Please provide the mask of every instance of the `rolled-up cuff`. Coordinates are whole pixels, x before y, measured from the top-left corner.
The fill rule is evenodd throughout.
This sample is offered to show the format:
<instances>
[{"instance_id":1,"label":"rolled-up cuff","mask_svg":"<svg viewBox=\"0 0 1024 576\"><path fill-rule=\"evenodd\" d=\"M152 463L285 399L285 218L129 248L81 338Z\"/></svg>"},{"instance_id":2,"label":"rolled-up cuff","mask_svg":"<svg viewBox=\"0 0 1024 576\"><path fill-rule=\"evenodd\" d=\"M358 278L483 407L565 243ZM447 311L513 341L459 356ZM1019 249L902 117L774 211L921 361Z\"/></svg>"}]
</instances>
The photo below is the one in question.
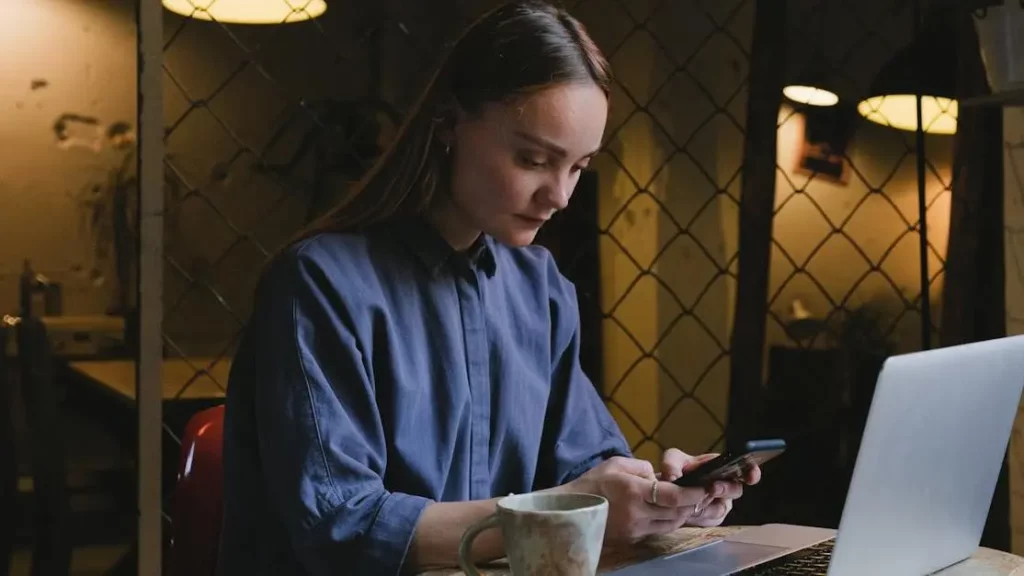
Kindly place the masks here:
<instances>
[{"instance_id":1,"label":"rolled-up cuff","mask_svg":"<svg viewBox=\"0 0 1024 576\"><path fill-rule=\"evenodd\" d=\"M398 575L409 570L404 570L417 523L424 510L432 501L423 497L399 493L391 493L386 496L368 532L366 555L370 565L375 566L375 573L383 575Z\"/></svg>"},{"instance_id":2,"label":"rolled-up cuff","mask_svg":"<svg viewBox=\"0 0 1024 576\"><path fill-rule=\"evenodd\" d=\"M590 459L583 462L572 468L560 482L563 485L576 479L595 467L599 465L610 458L618 456L627 458L631 457L631 453L626 445L621 445L608 448Z\"/></svg>"}]
</instances>

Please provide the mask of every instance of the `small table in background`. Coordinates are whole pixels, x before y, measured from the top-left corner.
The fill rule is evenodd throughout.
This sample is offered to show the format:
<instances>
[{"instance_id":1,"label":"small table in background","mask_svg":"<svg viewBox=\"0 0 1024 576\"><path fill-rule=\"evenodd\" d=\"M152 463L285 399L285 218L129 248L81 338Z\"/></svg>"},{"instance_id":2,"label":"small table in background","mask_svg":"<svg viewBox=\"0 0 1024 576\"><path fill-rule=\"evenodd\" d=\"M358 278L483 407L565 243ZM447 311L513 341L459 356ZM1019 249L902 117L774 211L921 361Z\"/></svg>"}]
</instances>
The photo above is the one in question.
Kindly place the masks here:
<instances>
[{"instance_id":1,"label":"small table in background","mask_svg":"<svg viewBox=\"0 0 1024 576\"><path fill-rule=\"evenodd\" d=\"M192 416L203 409L222 404L225 399L231 363L231 358L190 357L186 358L164 358L161 368L161 384L163 400L163 420L166 430L178 438ZM84 360L67 362L65 368L71 380L77 382L78 387L100 402L91 404L97 408L104 404L107 408L102 409L115 435L125 438L131 438L135 436L136 378L136 361L132 359L116 359L112 360ZM174 463L176 455L168 454L168 463Z\"/></svg>"},{"instance_id":2,"label":"small table in background","mask_svg":"<svg viewBox=\"0 0 1024 576\"><path fill-rule=\"evenodd\" d=\"M163 400L163 420L164 426L163 460L164 487L173 487L180 447L169 439L168 430L178 439L190 417L203 408L223 403L230 371L231 358L192 357L184 358L163 358L161 369L161 384ZM104 398L114 400L107 403L120 414L122 438L127 439L136 435L135 409L136 403L136 360L131 359L69 361L66 366L72 377ZM135 543L110 573L115 574L134 574L136 559Z\"/></svg>"},{"instance_id":3,"label":"small table in background","mask_svg":"<svg viewBox=\"0 0 1024 576\"><path fill-rule=\"evenodd\" d=\"M609 549L603 551L599 572L603 572L624 567L657 557L673 554L698 547L709 542L720 539L744 527L733 527L712 528L683 528L669 535L652 538L634 546ZM980 548L973 556L964 561L937 573L942 576L1024 576L1024 558L985 548ZM511 574L505 562L500 561L490 565L480 565L480 572L488 576L503 576ZM456 576L463 575L463 571L456 569L446 569L424 572L420 576Z\"/></svg>"},{"instance_id":4,"label":"small table in background","mask_svg":"<svg viewBox=\"0 0 1024 576\"><path fill-rule=\"evenodd\" d=\"M161 382L164 402L193 401L218 401L224 398L230 370L230 358L217 359L202 357L170 358L162 360ZM71 371L119 399L134 404L136 397L136 360L122 359L120 360L89 360L68 362L68 367Z\"/></svg>"}]
</instances>

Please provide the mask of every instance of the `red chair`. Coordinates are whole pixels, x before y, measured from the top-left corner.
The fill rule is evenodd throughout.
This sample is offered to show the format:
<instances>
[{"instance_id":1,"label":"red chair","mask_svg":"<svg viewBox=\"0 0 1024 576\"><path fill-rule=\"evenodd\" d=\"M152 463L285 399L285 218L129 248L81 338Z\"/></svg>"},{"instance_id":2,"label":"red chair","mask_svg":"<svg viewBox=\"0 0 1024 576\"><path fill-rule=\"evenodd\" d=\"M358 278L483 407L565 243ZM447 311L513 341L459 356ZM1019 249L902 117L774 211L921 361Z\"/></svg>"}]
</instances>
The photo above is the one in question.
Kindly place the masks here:
<instances>
[{"instance_id":1,"label":"red chair","mask_svg":"<svg viewBox=\"0 0 1024 576\"><path fill-rule=\"evenodd\" d=\"M222 448L224 409L223 405L199 411L189 421L183 434L176 486L173 495L173 510L168 567L168 576L215 576L218 567L223 495L222 480Z\"/></svg>"}]
</instances>

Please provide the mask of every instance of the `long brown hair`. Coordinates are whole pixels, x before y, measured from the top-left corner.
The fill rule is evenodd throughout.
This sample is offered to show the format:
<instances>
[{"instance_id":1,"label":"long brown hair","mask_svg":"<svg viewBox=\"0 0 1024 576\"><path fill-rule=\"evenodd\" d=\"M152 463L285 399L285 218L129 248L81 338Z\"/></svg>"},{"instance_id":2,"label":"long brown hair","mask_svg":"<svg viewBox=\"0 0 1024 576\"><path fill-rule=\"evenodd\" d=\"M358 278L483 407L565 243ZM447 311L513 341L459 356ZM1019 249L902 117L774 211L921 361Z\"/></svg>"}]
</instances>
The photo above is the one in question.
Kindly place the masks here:
<instances>
[{"instance_id":1,"label":"long brown hair","mask_svg":"<svg viewBox=\"0 0 1024 576\"><path fill-rule=\"evenodd\" d=\"M443 125L452 126L456 109L475 114L486 103L505 101L560 83L593 82L608 94L611 80L610 66L581 23L564 10L540 0L518 0L503 5L481 17L458 40L397 133L390 147L341 203L300 233L299 240L324 232L359 231L394 218L421 214L428 208L440 188L448 184L449 152L438 136Z\"/></svg>"}]
</instances>

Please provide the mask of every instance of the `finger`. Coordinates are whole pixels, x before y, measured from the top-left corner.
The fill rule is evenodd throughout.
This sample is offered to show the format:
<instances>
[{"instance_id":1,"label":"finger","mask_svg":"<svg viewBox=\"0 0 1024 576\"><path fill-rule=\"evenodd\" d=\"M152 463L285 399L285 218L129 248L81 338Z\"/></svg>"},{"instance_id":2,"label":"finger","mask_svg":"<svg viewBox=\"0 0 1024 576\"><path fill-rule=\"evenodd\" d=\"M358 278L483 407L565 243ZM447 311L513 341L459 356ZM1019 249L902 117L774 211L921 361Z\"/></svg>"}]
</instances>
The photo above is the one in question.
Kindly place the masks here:
<instances>
[{"instance_id":1,"label":"finger","mask_svg":"<svg viewBox=\"0 0 1024 576\"><path fill-rule=\"evenodd\" d=\"M662 519L653 521L650 525L649 531L654 534L662 535L671 533L685 526L692 514L684 512L679 512L674 518L668 519Z\"/></svg>"},{"instance_id":2,"label":"finger","mask_svg":"<svg viewBox=\"0 0 1024 576\"><path fill-rule=\"evenodd\" d=\"M665 524L670 525L669 530L683 526L693 514L695 508L693 505L680 507L667 507L648 505L649 507L643 512L646 516L650 525L657 525L665 528Z\"/></svg>"},{"instance_id":3,"label":"finger","mask_svg":"<svg viewBox=\"0 0 1024 576\"><path fill-rule=\"evenodd\" d=\"M709 453L696 456L690 457L689 461L683 466L682 473L687 473L695 469L701 465L718 457L720 455L716 453Z\"/></svg>"},{"instance_id":4,"label":"finger","mask_svg":"<svg viewBox=\"0 0 1024 576\"><path fill-rule=\"evenodd\" d=\"M658 481L657 486L657 498L649 498L647 501L658 506L666 508L677 508L690 507L696 504L702 503L708 496L708 491L703 487L680 487L672 482L662 481ZM654 489L648 486L653 495Z\"/></svg>"},{"instance_id":5,"label":"finger","mask_svg":"<svg viewBox=\"0 0 1024 576\"><path fill-rule=\"evenodd\" d=\"M660 493L655 503L650 500L651 492L646 497L634 498L630 505L633 509L635 516L640 519L643 523L684 521L686 516L692 513L693 505L685 506L669 506L665 504ZM660 486L665 483L659 483Z\"/></svg>"},{"instance_id":6,"label":"finger","mask_svg":"<svg viewBox=\"0 0 1024 576\"><path fill-rule=\"evenodd\" d=\"M728 500L716 499L703 508L700 513L690 516L686 523L691 526L706 527L712 527L720 525L724 520L732 508L732 501Z\"/></svg>"},{"instance_id":7,"label":"finger","mask_svg":"<svg viewBox=\"0 0 1024 576\"><path fill-rule=\"evenodd\" d=\"M629 506L637 506L640 513L645 517L656 517L664 520L663 509L671 510L688 507L704 502L708 496L707 491L702 487L680 487L671 482L643 478L630 474L622 474L619 479L627 484L625 489L630 502Z\"/></svg>"},{"instance_id":8,"label":"finger","mask_svg":"<svg viewBox=\"0 0 1024 576\"><path fill-rule=\"evenodd\" d=\"M684 469L694 458L678 449L674 448L670 448L663 453L661 463L662 476L667 480L671 481L681 476Z\"/></svg>"},{"instance_id":9,"label":"finger","mask_svg":"<svg viewBox=\"0 0 1024 576\"><path fill-rule=\"evenodd\" d=\"M631 458L617 457L615 463L618 470L644 479L653 480L657 479L653 466L649 461Z\"/></svg>"},{"instance_id":10,"label":"finger","mask_svg":"<svg viewBox=\"0 0 1024 576\"><path fill-rule=\"evenodd\" d=\"M743 481L748 485L754 485L759 483L761 479L761 470L759 466L755 465L748 470L746 475Z\"/></svg>"},{"instance_id":11,"label":"finger","mask_svg":"<svg viewBox=\"0 0 1024 576\"><path fill-rule=\"evenodd\" d=\"M740 498L743 494L743 490L744 484L737 481L717 481L707 488L709 496L713 498L730 499L730 500Z\"/></svg>"},{"instance_id":12,"label":"finger","mask_svg":"<svg viewBox=\"0 0 1024 576\"><path fill-rule=\"evenodd\" d=\"M676 523L681 526L693 513L693 506L677 508L660 506L647 503L641 503L641 509L638 513L649 523L659 523L663 522Z\"/></svg>"}]
</instances>

